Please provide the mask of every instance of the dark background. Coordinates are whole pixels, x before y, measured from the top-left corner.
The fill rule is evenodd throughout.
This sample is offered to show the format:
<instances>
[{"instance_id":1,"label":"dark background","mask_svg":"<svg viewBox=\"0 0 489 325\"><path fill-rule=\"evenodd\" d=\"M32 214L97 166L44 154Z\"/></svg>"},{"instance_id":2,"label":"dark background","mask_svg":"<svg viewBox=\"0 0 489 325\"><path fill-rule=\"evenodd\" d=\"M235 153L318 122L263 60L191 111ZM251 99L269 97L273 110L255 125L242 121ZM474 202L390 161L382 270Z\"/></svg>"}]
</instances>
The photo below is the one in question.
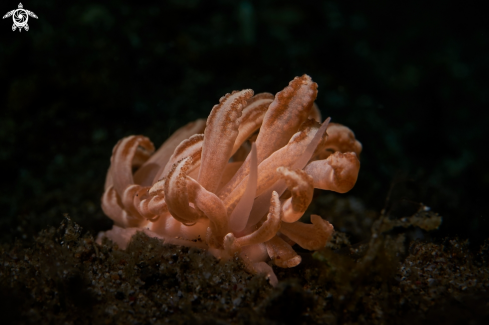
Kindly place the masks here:
<instances>
[{"instance_id":1,"label":"dark background","mask_svg":"<svg viewBox=\"0 0 489 325\"><path fill-rule=\"evenodd\" d=\"M197 118L205 118L222 95L236 89L253 88L256 93L266 91L274 93L284 88L293 77L307 73L320 85L317 103L325 116L350 127L364 146L359 182L349 194L361 199L368 208L380 211L392 185L396 190L390 200L415 204L423 202L445 218L436 236L459 236L477 244L487 237L489 226L487 203L488 169L489 40L487 12L469 2L419 1L213 1L193 0L148 2L139 0L137 6L127 1L28 1L22 3L40 19L29 18L30 31L12 32L12 18L0 20L0 242L9 242L16 238L28 239L46 226L58 226L65 213L94 234L111 226L111 221L101 213L100 198L112 148L120 138L133 134L147 134L157 146L179 127ZM18 0L1 2L2 15L18 6Z\"/></svg>"}]
</instances>

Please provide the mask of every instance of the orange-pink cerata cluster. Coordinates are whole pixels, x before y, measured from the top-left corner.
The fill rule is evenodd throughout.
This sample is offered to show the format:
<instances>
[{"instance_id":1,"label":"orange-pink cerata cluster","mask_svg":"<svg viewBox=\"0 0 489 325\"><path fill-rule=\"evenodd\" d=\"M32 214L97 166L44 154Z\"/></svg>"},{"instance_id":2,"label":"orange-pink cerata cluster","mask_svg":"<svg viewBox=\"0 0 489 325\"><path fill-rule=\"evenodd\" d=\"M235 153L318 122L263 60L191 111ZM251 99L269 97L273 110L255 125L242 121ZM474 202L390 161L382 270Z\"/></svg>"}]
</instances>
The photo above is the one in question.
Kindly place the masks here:
<instances>
[{"instance_id":1,"label":"orange-pink cerata cluster","mask_svg":"<svg viewBox=\"0 0 489 325\"><path fill-rule=\"evenodd\" d=\"M123 250L136 231L144 231L148 236L161 238L166 243L196 247L206 249L218 258L223 259L239 256L249 272L265 274L274 286L278 281L268 261L282 268L295 267L302 260L292 247L296 244L308 250L317 250L325 246L332 236L334 226L317 215L311 215L311 225L299 221L311 202L315 188L343 193L349 191L356 182L360 165L358 158L362 148L351 130L343 125L321 121L321 114L314 102L317 95L317 86L308 75L295 78L281 91L274 96L269 93L254 94L250 89L235 91L222 97L212 110L207 120L197 120L176 131L156 152L153 143L146 137L137 135L124 138L117 143L113 150L102 199L103 212L115 222L112 229L98 235L100 240L105 236L117 243Z\"/></svg>"}]
</instances>

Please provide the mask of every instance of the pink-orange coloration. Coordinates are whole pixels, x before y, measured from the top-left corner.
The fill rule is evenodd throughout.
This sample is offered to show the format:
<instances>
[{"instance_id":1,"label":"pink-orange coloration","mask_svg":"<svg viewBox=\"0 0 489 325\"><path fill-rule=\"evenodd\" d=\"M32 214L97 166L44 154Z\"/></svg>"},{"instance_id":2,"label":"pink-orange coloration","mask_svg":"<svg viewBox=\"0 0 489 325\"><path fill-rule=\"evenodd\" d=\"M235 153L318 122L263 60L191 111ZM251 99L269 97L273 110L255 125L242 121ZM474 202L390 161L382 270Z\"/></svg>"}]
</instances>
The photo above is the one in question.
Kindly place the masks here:
<instances>
[{"instance_id":1,"label":"pink-orange coloration","mask_svg":"<svg viewBox=\"0 0 489 325\"><path fill-rule=\"evenodd\" d=\"M102 198L102 209L115 223L113 229L99 235L99 241L104 235L124 249L132 236L138 230L171 244L191 246L207 249L217 258L226 259L239 255L250 272L266 274L273 286L278 281L267 261L271 260L279 267L294 267L302 261L292 247L295 243L308 250L316 250L325 246L333 232L333 225L315 214L311 216L312 225L299 222L311 201L315 187L345 193L355 185L360 165L358 158L362 148L349 128L338 124L329 123L329 118L321 124L321 114L314 102L317 95L317 86L307 74L293 79L287 87L275 96L269 93L255 94L249 89L226 94L213 108L206 122L199 120L183 127L176 132L154 153L154 145L145 136L130 136L119 141L114 148Z\"/></svg>"}]
</instances>

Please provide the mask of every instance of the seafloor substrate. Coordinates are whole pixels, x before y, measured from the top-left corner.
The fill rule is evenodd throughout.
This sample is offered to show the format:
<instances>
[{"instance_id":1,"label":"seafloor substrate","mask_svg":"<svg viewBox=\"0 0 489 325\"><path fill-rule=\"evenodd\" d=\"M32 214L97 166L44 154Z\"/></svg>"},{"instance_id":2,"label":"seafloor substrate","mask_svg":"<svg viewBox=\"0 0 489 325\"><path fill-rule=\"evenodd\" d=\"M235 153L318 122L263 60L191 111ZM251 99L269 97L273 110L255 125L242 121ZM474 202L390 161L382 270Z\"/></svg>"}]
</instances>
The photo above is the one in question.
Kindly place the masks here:
<instances>
[{"instance_id":1,"label":"seafloor substrate","mask_svg":"<svg viewBox=\"0 0 489 325\"><path fill-rule=\"evenodd\" d=\"M409 231L414 226L432 230L442 220L437 215L421 209L410 218L395 220L382 215L369 221L363 217L362 222L370 222L371 236L361 244L351 245L346 235L338 230L327 248L317 252L300 251L303 261L299 266L291 269L274 268L281 283L273 289L264 277L252 275L243 270L239 260L220 262L205 252L197 249L164 244L141 233L137 234L124 252L107 240L99 247L90 234L66 217L59 227L43 230L32 242L22 241L0 247L0 313L3 324L221 324L391 324L396 323L489 324L489 247L487 243L477 252L471 252L466 241L448 239L437 242L412 240ZM399 231L403 225L409 232Z\"/></svg>"}]
</instances>

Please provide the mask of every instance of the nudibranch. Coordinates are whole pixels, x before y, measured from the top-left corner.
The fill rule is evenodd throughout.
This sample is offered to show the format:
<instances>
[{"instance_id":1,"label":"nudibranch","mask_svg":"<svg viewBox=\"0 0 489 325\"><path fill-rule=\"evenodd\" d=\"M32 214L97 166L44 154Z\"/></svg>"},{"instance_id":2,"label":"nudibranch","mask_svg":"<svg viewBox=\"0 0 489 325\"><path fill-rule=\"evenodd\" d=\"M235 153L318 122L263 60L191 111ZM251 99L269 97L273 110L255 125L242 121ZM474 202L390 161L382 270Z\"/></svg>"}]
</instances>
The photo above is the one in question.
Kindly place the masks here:
<instances>
[{"instance_id":1,"label":"nudibranch","mask_svg":"<svg viewBox=\"0 0 489 325\"><path fill-rule=\"evenodd\" d=\"M136 231L144 231L147 235L160 238L166 243L196 247L206 249L219 259L227 259L238 255L249 272L265 274L272 285L276 285L278 281L268 261L282 268L295 267L302 259L291 247L296 244L308 250L319 250L330 240L334 229L330 223L317 215L311 215L309 225L300 221L312 199L314 188L344 193L350 190L356 182L360 166L358 156L363 148L350 129L340 124L330 123L330 118L321 122L321 114L314 102L317 95L317 86L308 75L295 78L281 91L274 96L269 93L254 94L251 89L235 91L222 97L212 109L207 121L198 120L178 129L155 153L155 147L147 137L136 135L123 138L114 147L102 197L102 208L105 214L115 222L113 228L99 235L99 240L106 236L124 249Z\"/></svg>"}]
</instances>

